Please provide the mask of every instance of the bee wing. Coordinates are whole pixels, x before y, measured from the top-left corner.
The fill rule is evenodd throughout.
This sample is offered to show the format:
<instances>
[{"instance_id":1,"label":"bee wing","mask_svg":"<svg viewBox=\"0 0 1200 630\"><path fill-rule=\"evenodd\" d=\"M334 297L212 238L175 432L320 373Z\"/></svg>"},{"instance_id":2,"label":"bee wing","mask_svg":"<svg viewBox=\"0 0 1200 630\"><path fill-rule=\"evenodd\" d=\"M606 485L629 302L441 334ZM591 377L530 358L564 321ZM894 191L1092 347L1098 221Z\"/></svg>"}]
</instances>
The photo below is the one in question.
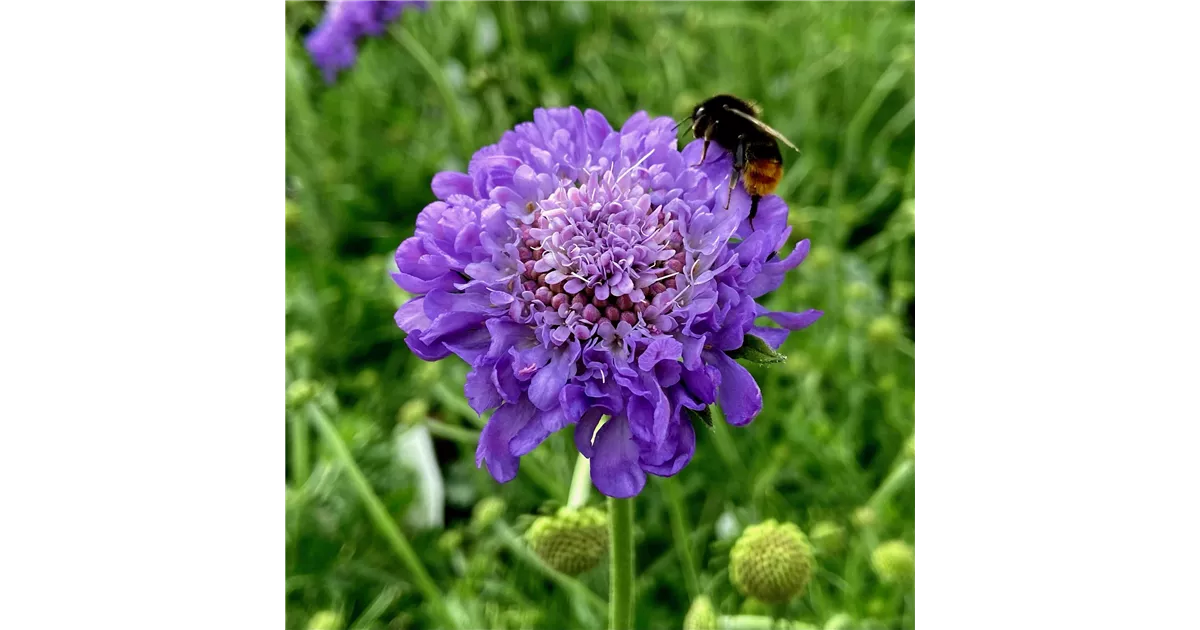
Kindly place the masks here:
<instances>
[{"instance_id":1,"label":"bee wing","mask_svg":"<svg viewBox=\"0 0 1200 630\"><path fill-rule=\"evenodd\" d=\"M782 142L789 147L798 152L801 152L796 146L779 132L775 130L760 120L744 112L730 108L726 110L748 120L765 132L771 135Z\"/></svg>"}]
</instances>

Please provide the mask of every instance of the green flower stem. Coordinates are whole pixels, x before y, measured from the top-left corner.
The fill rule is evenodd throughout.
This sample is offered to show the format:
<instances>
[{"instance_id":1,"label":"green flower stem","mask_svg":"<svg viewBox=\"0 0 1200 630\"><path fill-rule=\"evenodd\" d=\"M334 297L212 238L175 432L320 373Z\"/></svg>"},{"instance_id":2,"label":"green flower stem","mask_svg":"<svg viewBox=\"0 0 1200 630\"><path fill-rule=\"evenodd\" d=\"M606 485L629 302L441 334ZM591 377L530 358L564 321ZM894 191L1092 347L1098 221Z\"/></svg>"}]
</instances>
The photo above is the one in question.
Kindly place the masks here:
<instances>
[{"instance_id":1,"label":"green flower stem","mask_svg":"<svg viewBox=\"0 0 1200 630\"><path fill-rule=\"evenodd\" d=\"M690 596L693 600L700 595L699 581L691 551L689 529L686 519L683 500L676 480L672 478L661 478L660 484L664 491L668 513L676 549L682 567L686 586Z\"/></svg>"},{"instance_id":2,"label":"green flower stem","mask_svg":"<svg viewBox=\"0 0 1200 630\"><path fill-rule=\"evenodd\" d=\"M348 448L331 422L316 404L310 402L306 408L309 417L337 460L345 469L352 483L364 504L373 523L379 532L384 537L410 573L413 582L448 628L457 628L458 626L450 612L442 595L408 541L372 488L353 458Z\"/></svg>"},{"instance_id":3,"label":"green flower stem","mask_svg":"<svg viewBox=\"0 0 1200 630\"><path fill-rule=\"evenodd\" d=\"M417 62L429 76L434 83L444 102L445 107L461 146L461 150L468 153L472 151L472 139L465 120L458 106L458 102L449 84L447 77L427 50L403 28L397 28L392 31L394 37Z\"/></svg>"},{"instance_id":4,"label":"green flower stem","mask_svg":"<svg viewBox=\"0 0 1200 630\"><path fill-rule=\"evenodd\" d=\"M566 507L573 509L578 509L585 506L587 503L592 485L590 474L590 461L580 453L577 459L568 495Z\"/></svg>"},{"instance_id":5,"label":"green flower stem","mask_svg":"<svg viewBox=\"0 0 1200 630\"><path fill-rule=\"evenodd\" d=\"M606 604L600 597L581 582L547 565L525 544L521 540L508 524L502 521L498 521L493 524L493 530L497 535L498 539L517 557L569 592L581 598L600 614L605 608Z\"/></svg>"},{"instance_id":6,"label":"green flower stem","mask_svg":"<svg viewBox=\"0 0 1200 630\"><path fill-rule=\"evenodd\" d=\"M885 503L905 484L913 478L914 466L913 461L905 461L896 466L871 497L865 504L878 513L881 506Z\"/></svg>"},{"instance_id":7,"label":"green flower stem","mask_svg":"<svg viewBox=\"0 0 1200 630\"><path fill-rule=\"evenodd\" d=\"M425 424L431 434L440 437L467 445L473 446L478 443L480 436L479 432L447 424L439 421L431 420L426 420Z\"/></svg>"},{"instance_id":8,"label":"green flower stem","mask_svg":"<svg viewBox=\"0 0 1200 630\"><path fill-rule=\"evenodd\" d=\"M634 586L634 564L633 529L634 517L633 498L619 499L608 497L610 525L610 557L609 630L633 630Z\"/></svg>"},{"instance_id":9,"label":"green flower stem","mask_svg":"<svg viewBox=\"0 0 1200 630\"><path fill-rule=\"evenodd\" d=\"M310 473L310 440L308 424L301 413L294 413L291 419L292 465L293 484L298 487L302 485L308 480Z\"/></svg>"}]
</instances>

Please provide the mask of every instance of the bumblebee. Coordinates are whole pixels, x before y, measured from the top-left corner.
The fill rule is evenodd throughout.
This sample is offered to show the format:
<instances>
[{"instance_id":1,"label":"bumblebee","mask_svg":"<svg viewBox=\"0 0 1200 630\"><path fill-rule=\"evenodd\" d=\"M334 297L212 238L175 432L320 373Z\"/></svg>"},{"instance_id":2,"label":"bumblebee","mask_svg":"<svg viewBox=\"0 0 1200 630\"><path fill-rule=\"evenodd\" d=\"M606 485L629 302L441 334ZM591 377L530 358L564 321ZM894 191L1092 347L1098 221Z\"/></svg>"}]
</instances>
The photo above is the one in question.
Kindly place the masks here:
<instances>
[{"instance_id":1,"label":"bumblebee","mask_svg":"<svg viewBox=\"0 0 1200 630\"><path fill-rule=\"evenodd\" d=\"M771 194L783 177L783 160L777 140L799 153L798 148L779 132L759 120L760 110L753 104L730 94L721 94L712 97L695 106L691 115L683 121L691 120L693 137L704 140L700 161L694 167L704 163L710 143L714 142L733 155L733 170L729 182L729 193L725 206L727 210L733 189L740 178L746 191L751 197L749 219L751 230L759 202L763 196Z\"/></svg>"}]
</instances>

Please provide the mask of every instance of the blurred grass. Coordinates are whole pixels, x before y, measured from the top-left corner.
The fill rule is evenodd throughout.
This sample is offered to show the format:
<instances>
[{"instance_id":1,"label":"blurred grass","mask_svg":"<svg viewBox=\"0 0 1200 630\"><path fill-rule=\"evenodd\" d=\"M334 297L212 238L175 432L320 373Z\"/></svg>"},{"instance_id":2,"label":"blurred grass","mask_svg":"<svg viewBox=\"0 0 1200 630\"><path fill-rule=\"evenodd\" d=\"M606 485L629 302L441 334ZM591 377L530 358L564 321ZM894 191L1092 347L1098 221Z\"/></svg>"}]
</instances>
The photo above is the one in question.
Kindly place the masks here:
<instances>
[{"instance_id":1,"label":"blurred grass","mask_svg":"<svg viewBox=\"0 0 1200 630\"><path fill-rule=\"evenodd\" d=\"M395 248L412 232L416 214L433 199L428 182L438 170L464 169L471 153L545 105L599 109L615 126L637 110L680 119L703 97L725 90L760 102L766 120L798 144L803 153L786 152L786 174L777 192L789 203L794 239L811 238L813 253L766 302L774 309L821 308L826 317L785 344L788 363L751 369L763 388L764 411L751 426L739 429L721 425L697 438L697 456L673 482L683 497L700 584L723 614L759 610L736 595L722 570L729 532L766 518L791 519L807 531L818 519L841 523L850 533L845 551L822 554L811 591L781 612L819 626L837 613L847 613L861 627L912 627L912 593L877 581L867 559L877 540L915 537L912 483L879 502L873 525L859 529L851 520L904 457L904 444L913 433L914 197L913 3L700 3L501 3L435 2L427 12L406 12L389 36L362 43L358 64L331 86L324 84L302 48L302 38L322 14L321 3L289 2L286 9L287 380L310 379L322 387L319 399L384 505L399 520L416 495L414 475L395 462L393 442L401 409L461 431L434 440L446 487L445 531L405 529L426 568L457 611L477 627L599 627L589 612L488 532L468 527L473 508L482 496L504 497L511 524L564 496L575 458L569 432L555 436L523 460L519 478L503 487L473 465L474 446L461 436L480 425L461 395L467 367L456 359L429 365L413 358L391 316L406 297L387 276ZM289 463L287 596L289 628L303 628L318 610L339 610L348 628L434 628L436 619L401 562L374 528L345 474L316 435L289 439L289 458L311 448L311 473ZM638 627L679 627L690 601L661 484L651 482L637 505ZM581 578L603 598L607 580L602 567ZM413 53L426 54L441 85Z\"/></svg>"}]
</instances>

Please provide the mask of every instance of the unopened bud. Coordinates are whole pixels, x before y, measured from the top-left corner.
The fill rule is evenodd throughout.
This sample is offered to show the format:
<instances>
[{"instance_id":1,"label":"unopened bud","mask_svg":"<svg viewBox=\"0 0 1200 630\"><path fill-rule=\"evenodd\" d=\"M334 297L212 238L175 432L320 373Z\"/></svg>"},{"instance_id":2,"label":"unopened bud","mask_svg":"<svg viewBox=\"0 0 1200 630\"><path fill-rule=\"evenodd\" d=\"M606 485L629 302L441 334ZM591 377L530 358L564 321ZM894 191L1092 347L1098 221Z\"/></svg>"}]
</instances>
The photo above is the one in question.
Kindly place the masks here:
<instances>
[{"instance_id":1,"label":"unopened bud","mask_svg":"<svg viewBox=\"0 0 1200 630\"><path fill-rule=\"evenodd\" d=\"M310 619L307 628L309 630L342 630L343 626L343 620L341 615L336 612L328 610L324 610L316 613Z\"/></svg>"},{"instance_id":2,"label":"unopened bud","mask_svg":"<svg viewBox=\"0 0 1200 630\"><path fill-rule=\"evenodd\" d=\"M852 617L846 613L842 612L832 616L824 623L823 630L851 630L854 626L854 621Z\"/></svg>"},{"instance_id":3,"label":"unopened bud","mask_svg":"<svg viewBox=\"0 0 1200 630\"><path fill-rule=\"evenodd\" d=\"M813 525L809 533L809 537L811 541L818 550L825 553L834 553L841 550L845 541L845 532L843 527L836 523L829 521L822 521Z\"/></svg>"},{"instance_id":4,"label":"unopened bud","mask_svg":"<svg viewBox=\"0 0 1200 630\"><path fill-rule=\"evenodd\" d=\"M874 527L877 522L877 516L875 510L868 506L862 506L855 510L852 520L857 527L862 528L869 528Z\"/></svg>"},{"instance_id":5,"label":"unopened bud","mask_svg":"<svg viewBox=\"0 0 1200 630\"><path fill-rule=\"evenodd\" d=\"M547 565L565 574L574 576L596 567L607 555L609 536L606 514L598 508L586 507L577 510L569 508L561 508L553 516L541 516L535 519L525 535L532 549Z\"/></svg>"},{"instance_id":6,"label":"unopened bud","mask_svg":"<svg viewBox=\"0 0 1200 630\"><path fill-rule=\"evenodd\" d=\"M779 523L773 519L747 527L732 549L730 555L730 577L737 589L744 594L767 603L783 603L803 593L811 575L813 564L812 552L805 534L793 523Z\"/></svg>"},{"instance_id":7,"label":"unopened bud","mask_svg":"<svg viewBox=\"0 0 1200 630\"><path fill-rule=\"evenodd\" d=\"M884 316L875 319L869 324L867 332L868 340L872 343L882 345L887 345L895 342L900 337L900 324L895 318L888 316Z\"/></svg>"},{"instance_id":8,"label":"unopened bud","mask_svg":"<svg viewBox=\"0 0 1200 630\"><path fill-rule=\"evenodd\" d=\"M476 532L481 532L489 527L503 516L506 507L504 500L498 497L486 497L478 502L473 511L471 522L472 529Z\"/></svg>"},{"instance_id":9,"label":"unopened bud","mask_svg":"<svg viewBox=\"0 0 1200 630\"><path fill-rule=\"evenodd\" d=\"M404 426L413 425L423 422L428 416L428 404L422 399L411 399L401 406L397 414L397 419L398 423Z\"/></svg>"},{"instance_id":10,"label":"unopened bud","mask_svg":"<svg viewBox=\"0 0 1200 630\"><path fill-rule=\"evenodd\" d=\"M285 346L285 356L290 359L305 355L309 353L315 344L314 340L311 334L305 331L293 331L287 335Z\"/></svg>"},{"instance_id":11,"label":"unopened bud","mask_svg":"<svg viewBox=\"0 0 1200 630\"><path fill-rule=\"evenodd\" d=\"M717 617L716 612L709 598L704 595L700 595L693 602L684 620L683 626L683 630L716 630L717 626Z\"/></svg>"},{"instance_id":12,"label":"unopened bud","mask_svg":"<svg viewBox=\"0 0 1200 630\"><path fill-rule=\"evenodd\" d=\"M451 529L443 532L437 541L437 548L444 553L449 553L457 550L461 548L463 541L463 535L461 530L457 529Z\"/></svg>"},{"instance_id":13,"label":"unopened bud","mask_svg":"<svg viewBox=\"0 0 1200 630\"><path fill-rule=\"evenodd\" d=\"M902 540L893 540L882 543L876 547L871 556L872 566L883 582L905 584L911 582L915 574L915 554L913 548Z\"/></svg>"},{"instance_id":14,"label":"unopened bud","mask_svg":"<svg viewBox=\"0 0 1200 630\"><path fill-rule=\"evenodd\" d=\"M294 408L302 406L314 398L318 392L319 388L315 383L307 379L297 379L288 385L285 396L287 405Z\"/></svg>"}]
</instances>

